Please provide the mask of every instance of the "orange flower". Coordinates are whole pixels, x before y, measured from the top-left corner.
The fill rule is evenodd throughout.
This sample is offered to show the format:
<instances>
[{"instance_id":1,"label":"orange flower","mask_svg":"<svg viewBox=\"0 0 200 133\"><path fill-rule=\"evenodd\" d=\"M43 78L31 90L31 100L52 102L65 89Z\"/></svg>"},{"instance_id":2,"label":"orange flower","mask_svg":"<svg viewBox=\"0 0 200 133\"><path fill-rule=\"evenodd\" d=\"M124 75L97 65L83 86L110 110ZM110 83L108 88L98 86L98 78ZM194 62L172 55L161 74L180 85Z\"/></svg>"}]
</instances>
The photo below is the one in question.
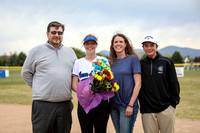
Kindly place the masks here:
<instances>
[{"instance_id":1,"label":"orange flower","mask_svg":"<svg viewBox=\"0 0 200 133\"><path fill-rule=\"evenodd\" d=\"M99 65L100 67L101 62L99 61L97 61L97 65Z\"/></svg>"}]
</instances>

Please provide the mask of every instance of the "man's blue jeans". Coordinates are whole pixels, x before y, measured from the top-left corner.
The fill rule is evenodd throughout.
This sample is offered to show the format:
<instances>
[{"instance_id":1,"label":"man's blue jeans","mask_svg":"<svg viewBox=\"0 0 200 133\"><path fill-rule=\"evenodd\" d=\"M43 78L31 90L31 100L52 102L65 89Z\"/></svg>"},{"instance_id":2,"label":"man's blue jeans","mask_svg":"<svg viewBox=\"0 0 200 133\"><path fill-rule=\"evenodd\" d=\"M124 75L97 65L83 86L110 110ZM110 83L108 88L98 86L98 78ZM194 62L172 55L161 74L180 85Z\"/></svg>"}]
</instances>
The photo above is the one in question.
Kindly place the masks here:
<instances>
[{"instance_id":1,"label":"man's blue jeans","mask_svg":"<svg viewBox=\"0 0 200 133\"><path fill-rule=\"evenodd\" d=\"M134 125L136 120L137 114L137 112L133 112L133 114L132 115L127 117L125 114L126 108L127 107L120 106L116 108L112 107L111 110L111 115L112 121L114 125L116 132L117 133L132 133L133 131Z\"/></svg>"}]
</instances>

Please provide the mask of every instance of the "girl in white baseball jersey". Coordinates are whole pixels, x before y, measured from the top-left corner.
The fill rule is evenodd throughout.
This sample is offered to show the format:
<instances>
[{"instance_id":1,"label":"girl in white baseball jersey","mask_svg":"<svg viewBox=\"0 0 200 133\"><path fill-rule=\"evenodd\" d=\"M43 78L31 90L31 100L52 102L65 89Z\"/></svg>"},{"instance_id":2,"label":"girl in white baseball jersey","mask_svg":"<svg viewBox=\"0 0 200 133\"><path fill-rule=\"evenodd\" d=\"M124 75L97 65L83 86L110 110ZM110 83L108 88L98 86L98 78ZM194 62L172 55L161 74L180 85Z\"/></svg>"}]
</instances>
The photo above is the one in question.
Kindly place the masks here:
<instances>
[{"instance_id":1,"label":"girl in white baseball jersey","mask_svg":"<svg viewBox=\"0 0 200 133\"><path fill-rule=\"evenodd\" d=\"M106 133L107 128L107 124L109 116L110 110L110 105L107 99L106 101L102 100L100 104L96 107L92 109L86 115L86 113L81 105L78 102L78 116L81 129L82 133L93 133L93 127L95 131L95 133ZM73 69L72 84L72 88L76 93L78 81L79 82L82 81L86 79L92 75L93 69L92 62L96 60L97 59L103 59L107 61L108 63L108 61L106 58L99 56L96 55L96 50L98 43L97 44L97 39L94 35L90 34L86 36L83 41L83 45L86 51L86 56L75 61Z\"/></svg>"}]
</instances>

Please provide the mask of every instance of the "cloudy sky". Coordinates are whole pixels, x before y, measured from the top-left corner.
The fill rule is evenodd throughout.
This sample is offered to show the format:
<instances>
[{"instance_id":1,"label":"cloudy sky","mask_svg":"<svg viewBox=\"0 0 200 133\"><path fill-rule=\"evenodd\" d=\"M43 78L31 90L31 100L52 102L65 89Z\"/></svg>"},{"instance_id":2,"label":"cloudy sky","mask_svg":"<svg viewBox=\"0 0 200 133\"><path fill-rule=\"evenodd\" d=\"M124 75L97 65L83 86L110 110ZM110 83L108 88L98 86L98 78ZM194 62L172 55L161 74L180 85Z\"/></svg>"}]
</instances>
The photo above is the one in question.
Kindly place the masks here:
<instances>
[{"instance_id":1,"label":"cloudy sky","mask_svg":"<svg viewBox=\"0 0 200 133\"><path fill-rule=\"evenodd\" d=\"M27 54L30 49L36 45L45 43L47 41L46 30L48 23L55 20L65 24L65 29L63 44L70 47L77 47L84 51L82 47L82 41L85 36L90 33L94 34L98 37L99 43L97 50L97 52L104 50L109 50L111 38L115 33L119 32L124 34L130 38L134 48L141 48L141 40L144 35L150 33L154 34L158 37L159 49L171 45L200 49L200 0L0 0L0 17L1 15L0 24L0 55L5 53L9 55L11 51L12 53L16 52L18 53L22 51Z\"/></svg>"}]
</instances>

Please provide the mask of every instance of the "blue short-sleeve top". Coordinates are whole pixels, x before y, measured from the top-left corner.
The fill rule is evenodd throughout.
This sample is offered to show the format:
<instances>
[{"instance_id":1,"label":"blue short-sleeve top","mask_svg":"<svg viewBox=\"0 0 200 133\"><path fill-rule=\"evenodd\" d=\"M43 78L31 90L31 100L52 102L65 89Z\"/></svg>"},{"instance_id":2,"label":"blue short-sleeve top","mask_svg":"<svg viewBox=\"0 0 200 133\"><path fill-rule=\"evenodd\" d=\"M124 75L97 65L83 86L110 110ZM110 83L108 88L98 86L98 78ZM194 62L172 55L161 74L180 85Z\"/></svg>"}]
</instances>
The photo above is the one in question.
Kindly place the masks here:
<instances>
[{"instance_id":1,"label":"blue short-sleeve top","mask_svg":"<svg viewBox=\"0 0 200 133\"><path fill-rule=\"evenodd\" d=\"M112 65L111 64L111 69L114 75L114 79L117 80L117 84L121 87L120 88L117 93L116 91L114 97L110 99L111 103L111 105L115 107L120 106L128 107L127 106L132 96L132 94L135 84L134 79L133 77L134 73L141 73L141 65L139 60L137 56L135 55L130 55L120 59L116 59ZM138 109L138 100L136 100L133 106Z\"/></svg>"}]
</instances>

